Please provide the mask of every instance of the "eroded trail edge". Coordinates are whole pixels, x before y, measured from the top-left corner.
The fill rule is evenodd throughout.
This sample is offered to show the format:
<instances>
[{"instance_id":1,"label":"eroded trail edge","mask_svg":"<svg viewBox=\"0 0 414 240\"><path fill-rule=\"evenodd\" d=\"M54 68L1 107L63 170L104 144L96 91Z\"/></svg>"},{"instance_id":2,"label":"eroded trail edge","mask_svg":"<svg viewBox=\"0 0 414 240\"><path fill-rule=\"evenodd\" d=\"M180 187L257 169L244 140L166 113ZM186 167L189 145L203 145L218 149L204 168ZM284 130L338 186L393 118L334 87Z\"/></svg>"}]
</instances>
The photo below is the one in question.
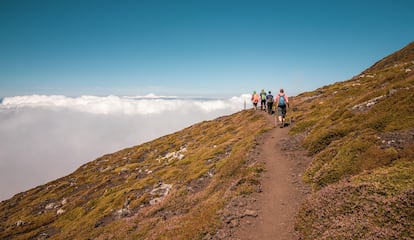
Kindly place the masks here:
<instances>
[{"instance_id":1,"label":"eroded trail edge","mask_svg":"<svg viewBox=\"0 0 414 240\"><path fill-rule=\"evenodd\" d=\"M306 151L300 146L301 136L290 136L288 133L289 127L282 128L276 127L265 133L258 141L258 145L253 154L256 161L265 163L266 169L262 176L261 183L261 192L253 194L252 199L244 208L257 213L257 215L243 217L236 228L232 237L234 239L281 239L285 240L298 239L297 235L294 229L295 216L301 203L310 192L309 187L302 182L302 177L303 173L310 162L310 158L306 156ZM273 124L275 123L274 115L268 115L265 113L257 113L260 114L265 114L269 122Z\"/></svg>"}]
</instances>

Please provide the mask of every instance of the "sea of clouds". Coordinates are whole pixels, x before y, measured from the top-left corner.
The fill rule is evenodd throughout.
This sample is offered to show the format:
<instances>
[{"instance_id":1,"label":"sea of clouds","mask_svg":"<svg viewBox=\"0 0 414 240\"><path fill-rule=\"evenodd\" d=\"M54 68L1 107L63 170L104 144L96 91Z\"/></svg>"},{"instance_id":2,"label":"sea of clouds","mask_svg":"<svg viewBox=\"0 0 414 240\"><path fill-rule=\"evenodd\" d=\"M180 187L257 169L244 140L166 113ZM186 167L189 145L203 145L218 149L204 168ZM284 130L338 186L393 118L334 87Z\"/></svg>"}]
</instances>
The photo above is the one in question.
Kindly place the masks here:
<instances>
[{"instance_id":1,"label":"sea of clouds","mask_svg":"<svg viewBox=\"0 0 414 240\"><path fill-rule=\"evenodd\" d=\"M58 95L41 95L6 97L0 103L0 136L1 140L0 149L0 200L7 199L17 193L66 175L74 171L83 164L103 155L109 153L146 142L167 134L175 132L201 121L214 119L221 116L231 114L250 106L250 94L244 94L237 97L225 98L206 98L163 96L149 95L143 96L92 96L70 97Z\"/></svg>"}]
</instances>

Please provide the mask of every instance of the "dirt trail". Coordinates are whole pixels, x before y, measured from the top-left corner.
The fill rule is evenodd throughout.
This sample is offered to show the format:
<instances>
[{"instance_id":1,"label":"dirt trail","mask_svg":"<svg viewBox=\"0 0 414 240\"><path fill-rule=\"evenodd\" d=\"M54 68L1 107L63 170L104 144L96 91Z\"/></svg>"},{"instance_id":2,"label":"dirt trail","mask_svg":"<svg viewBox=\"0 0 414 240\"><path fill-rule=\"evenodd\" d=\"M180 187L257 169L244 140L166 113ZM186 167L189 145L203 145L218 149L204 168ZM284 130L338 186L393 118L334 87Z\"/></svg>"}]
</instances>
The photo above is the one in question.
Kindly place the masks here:
<instances>
[{"instance_id":1,"label":"dirt trail","mask_svg":"<svg viewBox=\"0 0 414 240\"><path fill-rule=\"evenodd\" d=\"M301 180L302 175L310 160L306 156L306 152L298 146L298 140L288 135L289 127L282 128L276 127L264 135L259 141L255 156L259 162L264 162L266 166L266 170L263 175L262 184L262 192L254 194L255 202L248 208L255 209L259 215L255 218L251 217L243 219L240 224L234 235L235 239L259 239L261 240L270 239L274 240L281 239L285 240L298 239L295 233L294 228L295 215L301 202L309 192L308 187L303 184ZM269 121L275 124L275 116L264 113Z\"/></svg>"}]
</instances>

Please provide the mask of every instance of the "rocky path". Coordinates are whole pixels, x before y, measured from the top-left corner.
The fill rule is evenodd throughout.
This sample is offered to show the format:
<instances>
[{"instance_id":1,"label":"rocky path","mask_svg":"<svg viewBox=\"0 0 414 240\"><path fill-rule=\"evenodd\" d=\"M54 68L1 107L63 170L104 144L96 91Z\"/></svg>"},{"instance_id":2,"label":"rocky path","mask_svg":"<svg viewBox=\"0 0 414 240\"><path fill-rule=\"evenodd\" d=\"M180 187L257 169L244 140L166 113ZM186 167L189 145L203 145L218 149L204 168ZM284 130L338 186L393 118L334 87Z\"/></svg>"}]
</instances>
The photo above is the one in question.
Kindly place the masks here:
<instances>
[{"instance_id":1,"label":"rocky path","mask_svg":"<svg viewBox=\"0 0 414 240\"><path fill-rule=\"evenodd\" d=\"M262 192L253 195L255 200L249 208L253 209L258 212L258 217L249 217L243 218L233 236L236 239L258 239L262 240L269 239L275 240L280 239L286 240L297 239L294 228L295 215L301 202L309 192L308 187L304 185L301 181L302 174L309 163L309 159L306 155L305 151L299 147L298 139L288 135L289 127L282 128L276 127L265 134L263 138L259 140L259 144L255 154L258 161L264 162L266 166L266 170L263 175L262 184ZM266 116L270 122L275 123L274 115L271 116L266 114Z\"/></svg>"}]
</instances>

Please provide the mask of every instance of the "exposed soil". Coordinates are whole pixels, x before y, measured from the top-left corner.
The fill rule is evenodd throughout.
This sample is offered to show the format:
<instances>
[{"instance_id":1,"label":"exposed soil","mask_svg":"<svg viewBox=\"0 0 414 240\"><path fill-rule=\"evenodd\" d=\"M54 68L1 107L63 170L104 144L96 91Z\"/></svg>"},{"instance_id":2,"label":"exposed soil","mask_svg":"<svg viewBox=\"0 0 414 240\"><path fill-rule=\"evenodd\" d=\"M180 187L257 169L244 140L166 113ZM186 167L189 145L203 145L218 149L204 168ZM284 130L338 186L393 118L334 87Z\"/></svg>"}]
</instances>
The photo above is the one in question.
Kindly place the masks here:
<instances>
[{"instance_id":1,"label":"exposed soil","mask_svg":"<svg viewBox=\"0 0 414 240\"><path fill-rule=\"evenodd\" d=\"M261 186L261 190L251 196L233 201L230 207L227 211L237 212L241 212L240 219L228 221L230 230L222 234L225 239L252 240L258 239L262 240L269 239L275 240L280 239L286 240L299 239L294 229L295 217L301 203L310 191L309 187L302 183L302 175L306 168L310 162L310 158L306 156L306 151L300 147L301 136L292 136L288 135L289 127L281 128L278 126L263 135L259 141L258 145L254 152L253 161L264 162L266 170L262 175ZM263 112L272 124L275 124L275 115L269 115Z\"/></svg>"}]
</instances>

